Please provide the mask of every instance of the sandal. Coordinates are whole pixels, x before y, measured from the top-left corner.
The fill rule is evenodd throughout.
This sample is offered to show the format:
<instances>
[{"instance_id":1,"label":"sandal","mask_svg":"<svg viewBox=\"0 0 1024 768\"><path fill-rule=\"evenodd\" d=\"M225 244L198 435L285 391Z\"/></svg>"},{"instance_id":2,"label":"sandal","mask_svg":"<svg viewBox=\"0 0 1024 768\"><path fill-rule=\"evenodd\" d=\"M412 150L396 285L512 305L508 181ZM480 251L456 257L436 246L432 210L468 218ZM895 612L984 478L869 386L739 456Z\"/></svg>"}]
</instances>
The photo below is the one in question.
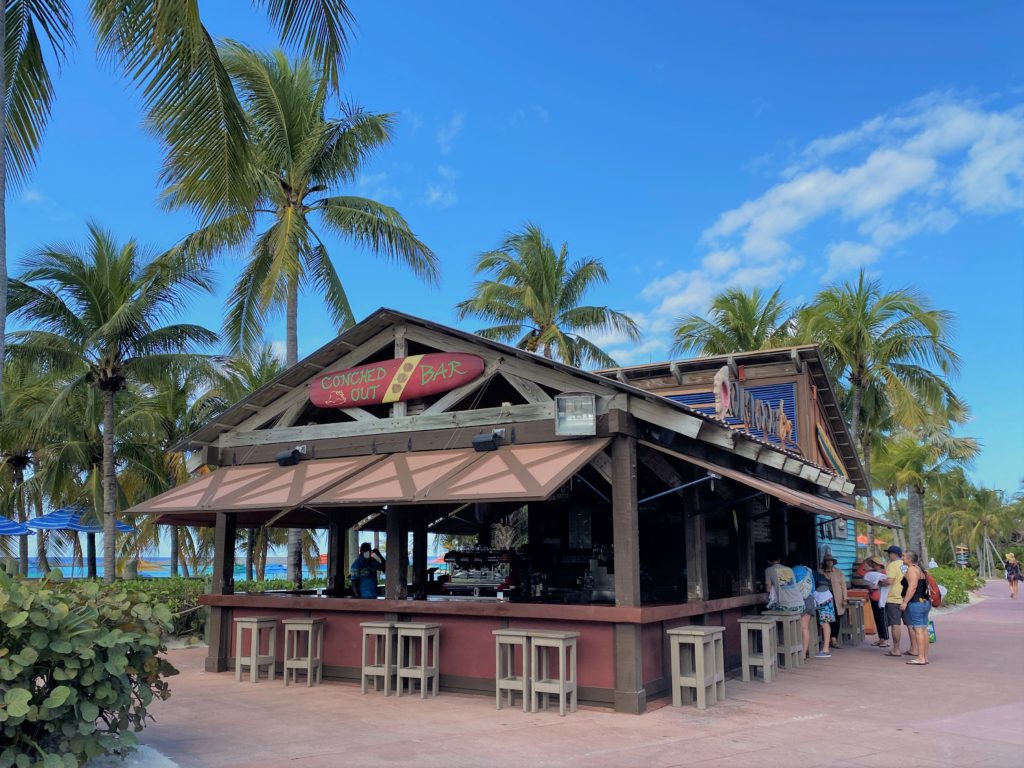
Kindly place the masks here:
<instances>
[{"instance_id":1,"label":"sandal","mask_svg":"<svg viewBox=\"0 0 1024 768\"><path fill-rule=\"evenodd\" d=\"M886 641L879 640L874 642L873 641L872 645L878 647L890 647L889 643Z\"/></svg>"},{"instance_id":2,"label":"sandal","mask_svg":"<svg viewBox=\"0 0 1024 768\"><path fill-rule=\"evenodd\" d=\"M923 662L916 659L915 660L904 662L908 665L921 666L928 665L930 662Z\"/></svg>"},{"instance_id":3,"label":"sandal","mask_svg":"<svg viewBox=\"0 0 1024 768\"><path fill-rule=\"evenodd\" d=\"M903 655L902 653L898 652L894 653L890 651L884 654L885 656L894 657L899 657Z\"/></svg>"}]
</instances>

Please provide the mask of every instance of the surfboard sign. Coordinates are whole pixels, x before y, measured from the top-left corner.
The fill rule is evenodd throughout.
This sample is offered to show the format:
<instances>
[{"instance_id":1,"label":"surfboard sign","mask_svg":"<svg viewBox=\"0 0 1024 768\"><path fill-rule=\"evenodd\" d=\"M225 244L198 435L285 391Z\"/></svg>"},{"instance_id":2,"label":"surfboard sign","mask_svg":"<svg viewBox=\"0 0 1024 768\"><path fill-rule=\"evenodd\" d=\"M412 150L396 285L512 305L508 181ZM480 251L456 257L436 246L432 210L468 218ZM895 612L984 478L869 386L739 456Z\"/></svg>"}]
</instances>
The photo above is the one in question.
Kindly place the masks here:
<instances>
[{"instance_id":1,"label":"surfboard sign","mask_svg":"<svg viewBox=\"0 0 1024 768\"><path fill-rule=\"evenodd\" d=\"M340 409L398 402L444 393L476 379L484 372L484 360L476 355L459 353L431 353L365 364L347 369L322 373L307 385L310 402L319 407Z\"/></svg>"}]
</instances>

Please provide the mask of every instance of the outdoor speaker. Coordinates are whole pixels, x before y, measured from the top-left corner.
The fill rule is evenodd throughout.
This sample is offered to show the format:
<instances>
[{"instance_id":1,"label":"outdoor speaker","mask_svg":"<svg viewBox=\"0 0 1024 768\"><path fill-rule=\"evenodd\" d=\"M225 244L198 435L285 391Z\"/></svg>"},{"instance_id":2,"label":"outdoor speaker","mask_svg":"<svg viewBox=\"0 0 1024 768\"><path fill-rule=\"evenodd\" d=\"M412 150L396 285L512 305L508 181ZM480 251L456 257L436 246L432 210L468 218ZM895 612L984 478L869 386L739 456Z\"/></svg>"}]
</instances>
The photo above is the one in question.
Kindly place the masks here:
<instances>
[{"instance_id":1,"label":"outdoor speaker","mask_svg":"<svg viewBox=\"0 0 1024 768\"><path fill-rule=\"evenodd\" d=\"M496 430L489 434L483 434L477 435L472 438L472 446L475 451L482 452L496 451L502 441L502 436Z\"/></svg>"},{"instance_id":2,"label":"outdoor speaker","mask_svg":"<svg viewBox=\"0 0 1024 768\"><path fill-rule=\"evenodd\" d=\"M295 465L299 463L302 452L297 448L293 448L293 449L282 451L275 455L275 460L278 465L283 467Z\"/></svg>"}]
</instances>

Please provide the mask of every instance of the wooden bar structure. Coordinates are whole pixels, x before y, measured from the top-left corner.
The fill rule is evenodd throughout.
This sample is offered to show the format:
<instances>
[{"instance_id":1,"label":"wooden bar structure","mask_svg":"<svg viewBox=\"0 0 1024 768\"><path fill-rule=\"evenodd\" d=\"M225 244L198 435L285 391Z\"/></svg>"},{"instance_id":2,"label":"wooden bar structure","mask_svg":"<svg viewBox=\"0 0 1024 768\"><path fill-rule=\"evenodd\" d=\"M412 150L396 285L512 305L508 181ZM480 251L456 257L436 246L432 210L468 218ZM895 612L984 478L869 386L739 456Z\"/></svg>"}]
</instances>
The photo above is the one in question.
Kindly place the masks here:
<instances>
[{"instance_id":1,"label":"wooden bar structure","mask_svg":"<svg viewBox=\"0 0 1024 768\"><path fill-rule=\"evenodd\" d=\"M209 471L128 511L158 516L158 523L215 527L216 552L211 593L202 599L211 608L208 671L223 672L234 667L232 619L249 616L324 619L323 676L357 681L361 671L361 623L440 623L440 689L495 693L494 631L577 631L579 701L603 704L625 713L644 713L649 698L668 693L671 670L667 630L687 625L723 626L726 665L740 661L739 618L766 602L759 574L769 548L815 565L818 519L870 520L851 503L862 473L843 423L798 410L779 422L782 438L773 440L764 420L771 411L734 382L731 386L759 411L761 431L667 397L661 389L711 385L715 371L683 361L659 368L590 373L390 309L380 309L179 444ZM236 529L265 526L327 530L327 594L234 595L233 554ZM449 531L475 534L479 546L491 552L492 525L518 513L527 519L526 545L507 553L526 576L502 585L509 599L440 595L427 570L428 533ZM387 532L384 599L354 599L346 587L356 525ZM784 362L801 378L792 390L826 416L835 399L826 376L818 379L815 348L800 348ZM789 422L801 440L826 425L825 445L837 451L827 466L818 451L786 439ZM727 375L742 378L754 369L726 360ZM461 377L466 354L480 358L472 376ZM411 574L406 542L412 534Z\"/></svg>"}]
</instances>

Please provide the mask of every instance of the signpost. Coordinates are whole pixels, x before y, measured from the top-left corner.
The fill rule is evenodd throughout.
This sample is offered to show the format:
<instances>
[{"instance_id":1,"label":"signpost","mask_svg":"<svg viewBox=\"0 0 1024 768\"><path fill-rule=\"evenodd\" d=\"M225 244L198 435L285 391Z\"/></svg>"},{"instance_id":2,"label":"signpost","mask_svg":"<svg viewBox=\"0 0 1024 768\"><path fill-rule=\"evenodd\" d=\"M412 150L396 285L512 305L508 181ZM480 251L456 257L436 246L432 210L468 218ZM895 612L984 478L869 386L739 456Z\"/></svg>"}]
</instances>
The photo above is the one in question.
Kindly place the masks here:
<instances>
[{"instance_id":1,"label":"signpost","mask_svg":"<svg viewBox=\"0 0 1024 768\"><path fill-rule=\"evenodd\" d=\"M344 370L325 372L308 384L309 400L320 408L348 408L391 403L425 397L449 391L478 378L484 371L484 360L477 355L458 353L431 353L365 364Z\"/></svg>"}]
</instances>

